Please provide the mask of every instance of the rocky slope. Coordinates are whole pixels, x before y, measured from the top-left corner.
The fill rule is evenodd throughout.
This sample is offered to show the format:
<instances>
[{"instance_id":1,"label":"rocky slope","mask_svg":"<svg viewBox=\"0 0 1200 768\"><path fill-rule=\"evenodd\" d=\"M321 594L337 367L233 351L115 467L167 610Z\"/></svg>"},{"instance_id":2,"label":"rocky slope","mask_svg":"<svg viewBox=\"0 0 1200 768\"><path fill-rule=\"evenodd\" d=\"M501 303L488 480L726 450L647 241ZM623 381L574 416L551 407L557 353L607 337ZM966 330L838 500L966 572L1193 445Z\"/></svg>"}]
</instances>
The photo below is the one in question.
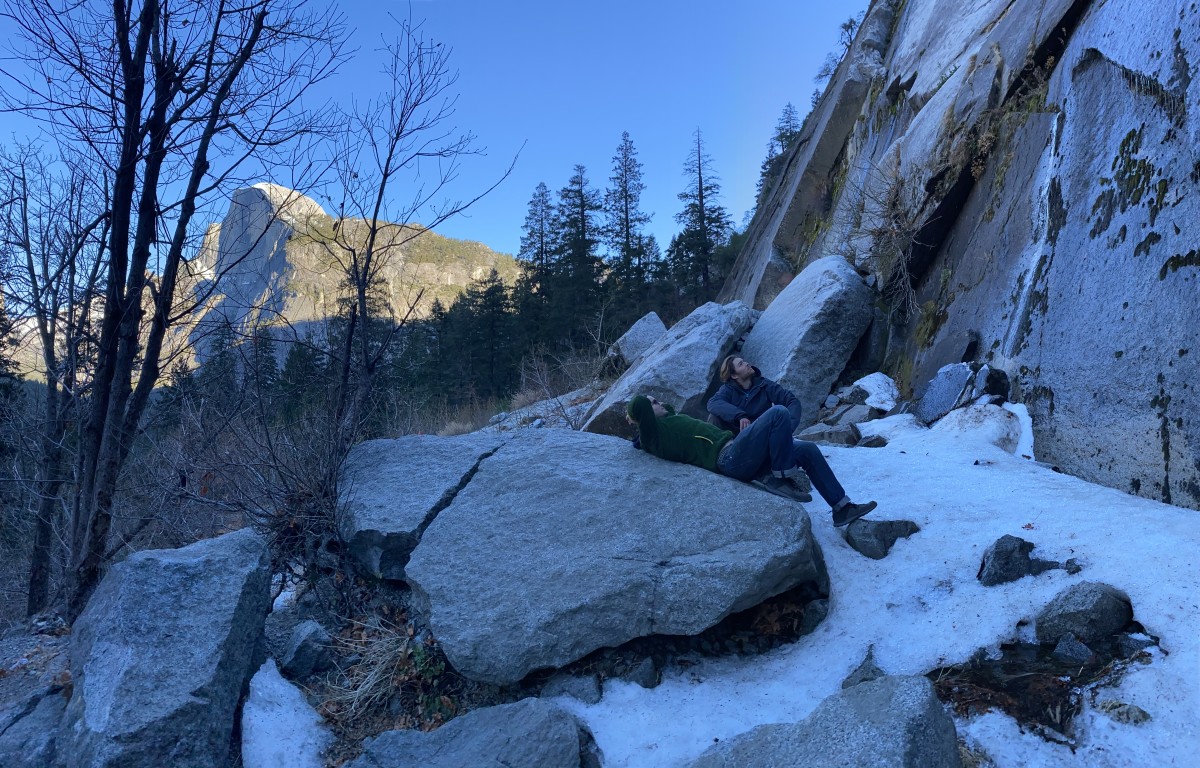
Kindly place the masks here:
<instances>
[{"instance_id":1,"label":"rocky slope","mask_svg":"<svg viewBox=\"0 0 1200 768\"><path fill-rule=\"evenodd\" d=\"M863 371L883 368L914 396L942 365L972 359L1005 369L1034 418L1039 457L1089 480L1175 504L1200 508L1200 423L1196 419L1199 333L1191 320L1200 262L1188 225L1197 213L1200 178L1194 154L1198 134L1196 64L1200 56L1200 9L1182 0L1150 4L1124 0L986 0L966 6L957 0L875 0L853 45L806 124L752 224L747 243L720 297L764 308L801 267L828 255L844 256L866 273L884 294L854 364Z\"/></svg>"}]
</instances>

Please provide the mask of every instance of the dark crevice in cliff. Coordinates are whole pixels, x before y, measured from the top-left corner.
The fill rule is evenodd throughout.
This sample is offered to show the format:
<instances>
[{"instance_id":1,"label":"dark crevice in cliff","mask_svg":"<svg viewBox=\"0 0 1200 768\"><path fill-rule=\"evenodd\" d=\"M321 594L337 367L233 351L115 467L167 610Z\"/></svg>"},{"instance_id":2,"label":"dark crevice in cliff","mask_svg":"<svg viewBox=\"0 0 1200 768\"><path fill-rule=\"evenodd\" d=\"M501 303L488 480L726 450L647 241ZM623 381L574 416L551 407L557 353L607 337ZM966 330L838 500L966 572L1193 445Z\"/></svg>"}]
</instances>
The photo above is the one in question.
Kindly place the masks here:
<instances>
[{"instance_id":1,"label":"dark crevice in cliff","mask_svg":"<svg viewBox=\"0 0 1200 768\"><path fill-rule=\"evenodd\" d=\"M957 220L959 214L976 184L973 168L986 161L990 153L981 153L957 170L957 177L952 181L946 178L937 182L945 192L913 239L908 258L909 273L914 287L923 279ZM1043 43L1028 57L1022 70L1012 81L997 109L1001 114L1025 97L1049 76L1049 71L1056 66L1086 10L1090 7L1092 0L1076 0L1067 10ZM972 135L981 130L977 123L972 129ZM964 140L971 141L975 139L973 135Z\"/></svg>"}]
</instances>

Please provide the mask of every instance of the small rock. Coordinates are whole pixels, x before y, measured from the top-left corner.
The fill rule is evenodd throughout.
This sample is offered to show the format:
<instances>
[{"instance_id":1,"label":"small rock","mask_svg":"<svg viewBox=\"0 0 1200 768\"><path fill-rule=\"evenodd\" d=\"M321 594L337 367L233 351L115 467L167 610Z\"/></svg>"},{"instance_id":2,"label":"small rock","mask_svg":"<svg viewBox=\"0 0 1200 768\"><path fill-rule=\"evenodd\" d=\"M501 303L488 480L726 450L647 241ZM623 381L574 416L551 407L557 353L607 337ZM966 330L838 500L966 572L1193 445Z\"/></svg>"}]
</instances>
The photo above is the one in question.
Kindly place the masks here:
<instances>
[{"instance_id":1,"label":"small rock","mask_svg":"<svg viewBox=\"0 0 1200 768\"><path fill-rule=\"evenodd\" d=\"M1080 573L1082 570L1082 565L1074 558L1070 558L1062 565L1068 574L1073 575Z\"/></svg>"},{"instance_id":2,"label":"small rock","mask_svg":"<svg viewBox=\"0 0 1200 768\"><path fill-rule=\"evenodd\" d=\"M1053 653L1054 657L1064 662L1082 664L1088 664L1096 661L1096 655L1088 646L1081 642L1072 634L1068 633L1060 639Z\"/></svg>"},{"instance_id":3,"label":"small rock","mask_svg":"<svg viewBox=\"0 0 1200 768\"><path fill-rule=\"evenodd\" d=\"M846 689L862 683L885 677L886 673L876 665L873 654L873 644L868 647L866 655L858 667L854 670L842 681L841 688Z\"/></svg>"},{"instance_id":4,"label":"small rock","mask_svg":"<svg viewBox=\"0 0 1200 768\"><path fill-rule=\"evenodd\" d=\"M1110 585L1094 582L1082 582L1060 592L1036 617L1036 634L1039 643L1046 644L1057 643L1062 636L1069 633L1074 635L1083 643L1095 642L1106 638L1122 630L1133 618L1132 604L1125 595Z\"/></svg>"},{"instance_id":5,"label":"small rock","mask_svg":"<svg viewBox=\"0 0 1200 768\"><path fill-rule=\"evenodd\" d=\"M1146 649L1156 645L1155 641L1151 638L1143 634L1126 633L1119 636L1117 643L1117 648L1122 658L1130 659Z\"/></svg>"},{"instance_id":6,"label":"small rock","mask_svg":"<svg viewBox=\"0 0 1200 768\"><path fill-rule=\"evenodd\" d=\"M815 424L796 433L795 437L802 440L837 445L851 446L856 445L861 437L861 433L855 424L850 424L834 427L823 424Z\"/></svg>"},{"instance_id":7,"label":"small rock","mask_svg":"<svg viewBox=\"0 0 1200 768\"><path fill-rule=\"evenodd\" d=\"M620 675L620 679L635 683L645 688L650 689L657 687L661 681L661 672L652 657L646 657L641 662L625 673Z\"/></svg>"},{"instance_id":8,"label":"small rock","mask_svg":"<svg viewBox=\"0 0 1200 768\"><path fill-rule=\"evenodd\" d=\"M872 448L879 448L884 447L888 444L888 440L881 435L872 435L863 438L857 443L857 447Z\"/></svg>"},{"instance_id":9,"label":"small rock","mask_svg":"<svg viewBox=\"0 0 1200 768\"><path fill-rule=\"evenodd\" d=\"M829 608L828 598L819 598L809 602L805 605L799 631L800 635L810 634L827 616Z\"/></svg>"},{"instance_id":10,"label":"small rock","mask_svg":"<svg viewBox=\"0 0 1200 768\"><path fill-rule=\"evenodd\" d=\"M993 586L1014 581L1032 573L1030 553L1034 548L1034 544L1018 537L1006 534L1002 536L985 551L976 578L985 586Z\"/></svg>"},{"instance_id":11,"label":"small rock","mask_svg":"<svg viewBox=\"0 0 1200 768\"><path fill-rule=\"evenodd\" d=\"M540 695L544 698L559 696L569 696L587 704L596 704L602 699L602 687L598 675L594 674L578 676L560 673L553 676L543 687Z\"/></svg>"},{"instance_id":12,"label":"small rock","mask_svg":"<svg viewBox=\"0 0 1200 768\"><path fill-rule=\"evenodd\" d=\"M1007 373L1003 370L984 365L975 376L974 387L976 396L985 395L996 396L1007 399L1010 393L1010 382Z\"/></svg>"},{"instance_id":13,"label":"small rock","mask_svg":"<svg viewBox=\"0 0 1200 768\"><path fill-rule=\"evenodd\" d=\"M843 537L856 551L872 559L884 559L898 538L906 538L921 530L915 522L907 520L875 521L863 517L847 525L843 532Z\"/></svg>"},{"instance_id":14,"label":"small rock","mask_svg":"<svg viewBox=\"0 0 1200 768\"><path fill-rule=\"evenodd\" d=\"M823 403L823 407L831 410L837 407L840 402L840 398L836 395L831 394L827 397Z\"/></svg>"},{"instance_id":15,"label":"small rock","mask_svg":"<svg viewBox=\"0 0 1200 768\"><path fill-rule=\"evenodd\" d=\"M289 678L295 680L302 680L329 669L332 665L332 657L330 649L332 642L330 635L316 621L308 620L296 626L281 664L280 671Z\"/></svg>"}]
</instances>

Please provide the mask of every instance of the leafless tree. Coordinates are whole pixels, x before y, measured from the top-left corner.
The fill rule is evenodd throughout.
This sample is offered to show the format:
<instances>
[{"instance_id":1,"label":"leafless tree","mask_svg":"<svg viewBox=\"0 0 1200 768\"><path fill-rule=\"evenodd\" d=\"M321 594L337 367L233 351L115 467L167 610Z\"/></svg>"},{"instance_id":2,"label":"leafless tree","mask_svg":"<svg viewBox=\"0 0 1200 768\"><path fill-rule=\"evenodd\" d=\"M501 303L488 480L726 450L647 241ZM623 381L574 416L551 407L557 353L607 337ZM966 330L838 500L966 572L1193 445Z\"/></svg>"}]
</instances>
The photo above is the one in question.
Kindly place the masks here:
<instances>
[{"instance_id":1,"label":"leafless tree","mask_svg":"<svg viewBox=\"0 0 1200 768\"><path fill-rule=\"evenodd\" d=\"M305 111L299 99L308 86L330 75L341 58L341 22L331 10L304 11L299 0L111 0L12 0L2 13L16 28L12 55L3 71L3 105L39 119L56 142L80 158L79 165L93 182L104 179L105 195L103 257L98 278L104 294L97 315L96 363L92 372L89 407L80 445L80 474L70 529L71 574L66 611L76 617L99 581L109 550L115 491L161 369L164 338L183 313L175 289L195 243L197 212L245 173L257 173L295 141L326 128L321 116Z\"/></svg>"},{"instance_id":2,"label":"leafless tree","mask_svg":"<svg viewBox=\"0 0 1200 768\"><path fill-rule=\"evenodd\" d=\"M108 236L104 180L89 179L68 161L53 167L36 148L24 146L0 153L0 244L12 267L8 292L15 314L32 320L45 381L43 403L38 415L35 477L31 485L34 502L34 539L31 551L26 609L29 616L47 608L62 487L68 483L70 456L67 448L69 424L77 420L78 410L90 380L88 369L99 273L104 263L103 250Z\"/></svg>"},{"instance_id":3,"label":"leafless tree","mask_svg":"<svg viewBox=\"0 0 1200 768\"><path fill-rule=\"evenodd\" d=\"M482 154L474 135L454 126L457 73L450 65L451 49L427 37L411 20L396 20L397 34L382 45L386 90L373 100L351 108L333 170L337 192L331 195L337 214L331 236L321 242L340 273L347 295L345 318L346 328L338 354L339 378L337 411L343 445L352 442L378 371L397 333L414 317L424 291L414 284L398 306L381 299L377 290L386 271L412 241L464 211L495 188L512 171L512 164L487 188L460 199L447 195L465 158Z\"/></svg>"}]
</instances>

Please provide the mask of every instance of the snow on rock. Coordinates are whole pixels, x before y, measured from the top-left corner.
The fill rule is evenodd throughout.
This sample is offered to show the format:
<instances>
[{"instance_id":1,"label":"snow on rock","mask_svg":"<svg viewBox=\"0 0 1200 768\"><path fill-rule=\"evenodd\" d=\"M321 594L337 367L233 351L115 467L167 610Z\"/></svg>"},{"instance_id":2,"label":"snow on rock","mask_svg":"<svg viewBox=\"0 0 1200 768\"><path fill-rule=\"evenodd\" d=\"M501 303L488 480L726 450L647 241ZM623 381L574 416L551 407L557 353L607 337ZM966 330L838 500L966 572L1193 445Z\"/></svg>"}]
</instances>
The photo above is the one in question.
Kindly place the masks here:
<instances>
[{"instance_id":1,"label":"snow on rock","mask_svg":"<svg viewBox=\"0 0 1200 768\"><path fill-rule=\"evenodd\" d=\"M971 439L985 440L1001 448L1009 453L1016 453L1022 436L1020 419L1016 414L998 406L982 403L951 411L936 422L930 429L957 435L969 435Z\"/></svg>"},{"instance_id":2,"label":"snow on rock","mask_svg":"<svg viewBox=\"0 0 1200 768\"><path fill-rule=\"evenodd\" d=\"M333 738L324 721L307 702L302 691L281 677L273 659L268 659L252 679L242 715L242 760L244 768L322 768L321 754L331 743Z\"/></svg>"},{"instance_id":3,"label":"snow on rock","mask_svg":"<svg viewBox=\"0 0 1200 768\"><path fill-rule=\"evenodd\" d=\"M875 372L859 379L851 386L862 389L865 393L863 404L886 412L892 410L896 405L899 398L899 390L894 381L887 375L880 372Z\"/></svg>"}]
</instances>

